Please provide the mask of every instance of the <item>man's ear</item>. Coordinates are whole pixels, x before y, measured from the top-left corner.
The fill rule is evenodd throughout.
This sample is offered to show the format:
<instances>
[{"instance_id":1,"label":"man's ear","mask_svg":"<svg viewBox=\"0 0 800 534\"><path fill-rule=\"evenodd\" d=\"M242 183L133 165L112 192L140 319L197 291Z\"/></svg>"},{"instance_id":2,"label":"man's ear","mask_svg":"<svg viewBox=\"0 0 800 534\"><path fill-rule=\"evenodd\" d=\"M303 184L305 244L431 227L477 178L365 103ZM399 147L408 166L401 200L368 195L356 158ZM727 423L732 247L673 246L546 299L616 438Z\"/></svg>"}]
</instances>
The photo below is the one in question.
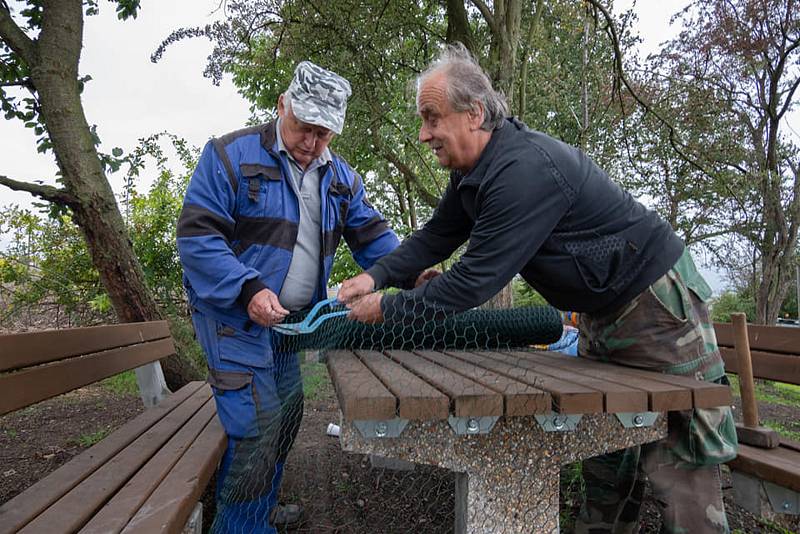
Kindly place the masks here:
<instances>
[{"instance_id":1,"label":"man's ear","mask_svg":"<svg viewBox=\"0 0 800 534\"><path fill-rule=\"evenodd\" d=\"M279 95L277 103L277 108L278 116L282 118L285 114L285 97L283 93Z\"/></svg>"},{"instance_id":2,"label":"man's ear","mask_svg":"<svg viewBox=\"0 0 800 534\"><path fill-rule=\"evenodd\" d=\"M482 103L478 101L474 101L472 108L468 111L469 123L471 130L476 130L480 129L483 124L485 115L485 111L484 107Z\"/></svg>"}]
</instances>

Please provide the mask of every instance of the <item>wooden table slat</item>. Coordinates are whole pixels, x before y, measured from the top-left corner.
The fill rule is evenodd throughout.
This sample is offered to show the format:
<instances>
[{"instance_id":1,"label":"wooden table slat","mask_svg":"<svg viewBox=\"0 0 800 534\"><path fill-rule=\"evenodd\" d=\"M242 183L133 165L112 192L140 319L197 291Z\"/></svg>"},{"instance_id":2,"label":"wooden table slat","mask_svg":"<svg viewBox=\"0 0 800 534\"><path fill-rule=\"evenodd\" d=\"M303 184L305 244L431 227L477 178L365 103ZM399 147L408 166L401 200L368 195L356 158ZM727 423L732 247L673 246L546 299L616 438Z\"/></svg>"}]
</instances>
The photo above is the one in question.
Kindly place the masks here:
<instances>
[{"instance_id":1,"label":"wooden table slat","mask_svg":"<svg viewBox=\"0 0 800 534\"><path fill-rule=\"evenodd\" d=\"M74 356L106 350L157 339L167 338L171 335L166 321L150 321L152 322L130 323L58 330L48 330L6 335L2 336L3 355L0 359L0 372L50 362Z\"/></svg>"},{"instance_id":2,"label":"wooden table slat","mask_svg":"<svg viewBox=\"0 0 800 534\"><path fill-rule=\"evenodd\" d=\"M103 440L80 454L46 477L37 482L26 491L3 504L0 508L0 534L16 532L87 477L107 462L141 435L188 399L194 395L210 396L210 388L204 383L199 381L190 383L169 396L157 406L149 409L139 416L125 424Z\"/></svg>"},{"instance_id":3,"label":"wooden table slat","mask_svg":"<svg viewBox=\"0 0 800 534\"><path fill-rule=\"evenodd\" d=\"M201 389L198 394L191 397L165 416L127 447L93 473L23 528L20 532L28 534L37 534L43 532L73 532L82 527L97 510L145 464L172 436L180 427L210 399L210 389Z\"/></svg>"},{"instance_id":4,"label":"wooden table slat","mask_svg":"<svg viewBox=\"0 0 800 534\"><path fill-rule=\"evenodd\" d=\"M194 507L215 471L227 444L227 438L224 430L217 417L214 417L165 479L153 493L123 531L125 533L162 532L177 533L182 531ZM175 507L175 495L180 496L179 504Z\"/></svg>"},{"instance_id":5,"label":"wooden table slat","mask_svg":"<svg viewBox=\"0 0 800 534\"><path fill-rule=\"evenodd\" d=\"M502 356L509 364L515 361L521 366L557 378L578 383L602 392L604 399L604 409L605 413L640 412L648 410L648 397L646 392L619 383L606 380L592 373L588 374L582 374L574 370L562 368L552 364L569 357L558 354L551 356L545 356L539 355L532 358L521 358L519 352L513 352L509 354L489 353L495 358Z\"/></svg>"},{"instance_id":6,"label":"wooden table slat","mask_svg":"<svg viewBox=\"0 0 800 534\"><path fill-rule=\"evenodd\" d=\"M449 355L522 382L550 393L553 404L553 410L560 413L573 414L603 413L603 396L601 392L574 383L556 379L547 375L538 374L529 369L525 369L486 357L479 353L455 351L445 351Z\"/></svg>"},{"instance_id":7,"label":"wooden table slat","mask_svg":"<svg viewBox=\"0 0 800 534\"><path fill-rule=\"evenodd\" d=\"M356 354L360 359L386 386L398 399L398 413L400 418L416 420L436 420L447 419L449 415L449 397L381 353L376 351L356 351Z\"/></svg>"},{"instance_id":8,"label":"wooden table slat","mask_svg":"<svg viewBox=\"0 0 800 534\"><path fill-rule=\"evenodd\" d=\"M148 461L91 519L80 531L81 534L103 534L111 532L120 532L141 507L148 498L192 444L208 423L216 414L216 406L213 399L209 399L205 404L158 452L156 456Z\"/></svg>"},{"instance_id":9,"label":"wooden table slat","mask_svg":"<svg viewBox=\"0 0 800 534\"><path fill-rule=\"evenodd\" d=\"M393 350L385 352L389 357L400 363L437 388L445 393L450 397L454 415L458 417L479 416L503 416L503 399L501 395L478 383L422 358L410 352Z\"/></svg>"},{"instance_id":10,"label":"wooden table slat","mask_svg":"<svg viewBox=\"0 0 800 534\"><path fill-rule=\"evenodd\" d=\"M647 410L659 412L675 410L686 410L692 408L692 392L687 388L664 383L649 377L648 372L642 371L641 376L627 375L616 372L617 366L595 362L584 358L565 358L561 356L550 356L546 354L537 352L517 352L520 357L538 361L542 357L548 358L548 365L556 366L584 373L609 381L624 384L645 391L648 397Z\"/></svg>"},{"instance_id":11,"label":"wooden table slat","mask_svg":"<svg viewBox=\"0 0 800 534\"><path fill-rule=\"evenodd\" d=\"M510 416L522 416L540 413L548 413L551 409L552 400L549 393L513 379L478 366L446 355L440 352L428 351L415 351L415 353L435 363L471 379L503 395L505 403L505 415Z\"/></svg>"},{"instance_id":12,"label":"wooden table slat","mask_svg":"<svg viewBox=\"0 0 800 534\"><path fill-rule=\"evenodd\" d=\"M397 399L371 371L350 351L330 351L327 357L327 363L333 384L335 385L340 408L346 421L361 420L382 420L391 419L396 417Z\"/></svg>"}]
</instances>

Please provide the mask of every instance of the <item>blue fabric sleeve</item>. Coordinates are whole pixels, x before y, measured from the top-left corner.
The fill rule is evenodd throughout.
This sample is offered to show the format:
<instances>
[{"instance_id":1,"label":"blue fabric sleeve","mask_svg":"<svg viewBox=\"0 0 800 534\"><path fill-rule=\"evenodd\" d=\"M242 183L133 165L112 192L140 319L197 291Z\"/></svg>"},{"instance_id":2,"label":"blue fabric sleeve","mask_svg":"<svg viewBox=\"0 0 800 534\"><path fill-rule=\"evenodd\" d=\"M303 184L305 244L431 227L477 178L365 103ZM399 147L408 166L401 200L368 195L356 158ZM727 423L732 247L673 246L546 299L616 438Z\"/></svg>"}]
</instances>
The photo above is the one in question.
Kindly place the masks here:
<instances>
[{"instance_id":1,"label":"blue fabric sleeve","mask_svg":"<svg viewBox=\"0 0 800 534\"><path fill-rule=\"evenodd\" d=\"M259 272L240 263L231 248L235 223L234 219L236 196L229 176L213 144L209 142L205 147L187 189L181 214L178 223L177 240L178 250L186 279L200 299L220 308L233 308L245 282L259 278Z\"/></svg>"}]
</instances>

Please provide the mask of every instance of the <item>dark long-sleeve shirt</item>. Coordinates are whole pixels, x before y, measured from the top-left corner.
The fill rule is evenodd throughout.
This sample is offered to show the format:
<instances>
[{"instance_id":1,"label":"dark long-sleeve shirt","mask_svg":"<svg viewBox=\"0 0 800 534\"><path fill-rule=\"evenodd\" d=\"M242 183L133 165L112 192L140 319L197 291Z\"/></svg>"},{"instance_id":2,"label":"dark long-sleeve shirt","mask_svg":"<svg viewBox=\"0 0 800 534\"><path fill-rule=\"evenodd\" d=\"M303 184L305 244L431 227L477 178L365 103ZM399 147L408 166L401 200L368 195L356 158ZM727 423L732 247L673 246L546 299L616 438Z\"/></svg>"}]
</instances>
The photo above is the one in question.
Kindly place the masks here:
<instances>
[{"instance_id":1,"label":"dark long-sleeve shirt","mask_svg":"<svg viewBox=\"0 0 800 534\"><path fill-rule=\"evenodd\" d=\"M677 260L685 247L668 224L621 189L581 151L511 119L495 130L474 168L466 175L453 171L445 193L428 223L368 270L378 288L393 285L415 273L449 257L463 242L468 241L467 250L451 269L418 288L383 298L384 313L402 303L425 301L447 311L462 311L481 304L497 293L518 273L555 307L581 312L606 312L622 306L664 274Z\"/></svg>"}]
</instances>

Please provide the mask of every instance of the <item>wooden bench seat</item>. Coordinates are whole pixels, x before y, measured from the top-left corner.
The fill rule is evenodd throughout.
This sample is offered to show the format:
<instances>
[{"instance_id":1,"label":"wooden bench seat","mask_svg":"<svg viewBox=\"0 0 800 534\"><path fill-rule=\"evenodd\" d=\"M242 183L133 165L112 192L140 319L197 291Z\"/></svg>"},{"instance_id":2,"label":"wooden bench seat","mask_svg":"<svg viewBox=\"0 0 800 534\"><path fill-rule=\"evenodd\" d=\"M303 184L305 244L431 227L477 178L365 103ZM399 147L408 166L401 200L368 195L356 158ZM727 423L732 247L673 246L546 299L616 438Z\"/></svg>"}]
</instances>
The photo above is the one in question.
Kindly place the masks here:
<instances>
[{"instance_id":1,"label":"wooden bench seat","mask_svg":"<svg viewBox=\"0 0 800 534\"><path fill-rule=\"evenodd\" d=\"M372 351L331 351L326 357L344 419L348 421L365 420L384 420L397 417L412 420L441 420L449 417L520 416L551 413L572 414L660 412L731 404L731 392L727 386L701 382L696 380L539 352L400 351L390 350L383 353Z\"/></svg>"},{"instance_id":2,"label":"wooden bench seat","mask_svg":"<svg viewBox=\"0 0 800 534\"><path fill-rule=\"evenodd\" d=\"M760 427L757 407L754 394L753 378L763 379L800 385L800 329L780 326L746 325L743 315L734 317L735 323L715 323L714 327L727 370L740 376L744 425L738 425L740 444L738 456L728 464L734 474L734 484L739 486L736 492L738 503L757 515L766 514L766 504L761 497L762 493L772 494L769 500L773 513L780 514L800 515L800 443L778 437L774 431Z\"/></svg>"},{"instance_id":3,"label":"wooden bench seat","mask_svg":"<svg viewBox=\"0 0 800 534\"><path fill-rule=\"evenodd\" d=\"M181 532L215 470L225 448L225 434L216 416L216 408L209 386L201 382L192 382L164 399L20 494L0 506L0 533L23 532L37 533L46 532ZM154 362L173 353L174 349L166 321L27 333L0 337L0 415L150 362Z\"/></svg>"}]
</instances>

